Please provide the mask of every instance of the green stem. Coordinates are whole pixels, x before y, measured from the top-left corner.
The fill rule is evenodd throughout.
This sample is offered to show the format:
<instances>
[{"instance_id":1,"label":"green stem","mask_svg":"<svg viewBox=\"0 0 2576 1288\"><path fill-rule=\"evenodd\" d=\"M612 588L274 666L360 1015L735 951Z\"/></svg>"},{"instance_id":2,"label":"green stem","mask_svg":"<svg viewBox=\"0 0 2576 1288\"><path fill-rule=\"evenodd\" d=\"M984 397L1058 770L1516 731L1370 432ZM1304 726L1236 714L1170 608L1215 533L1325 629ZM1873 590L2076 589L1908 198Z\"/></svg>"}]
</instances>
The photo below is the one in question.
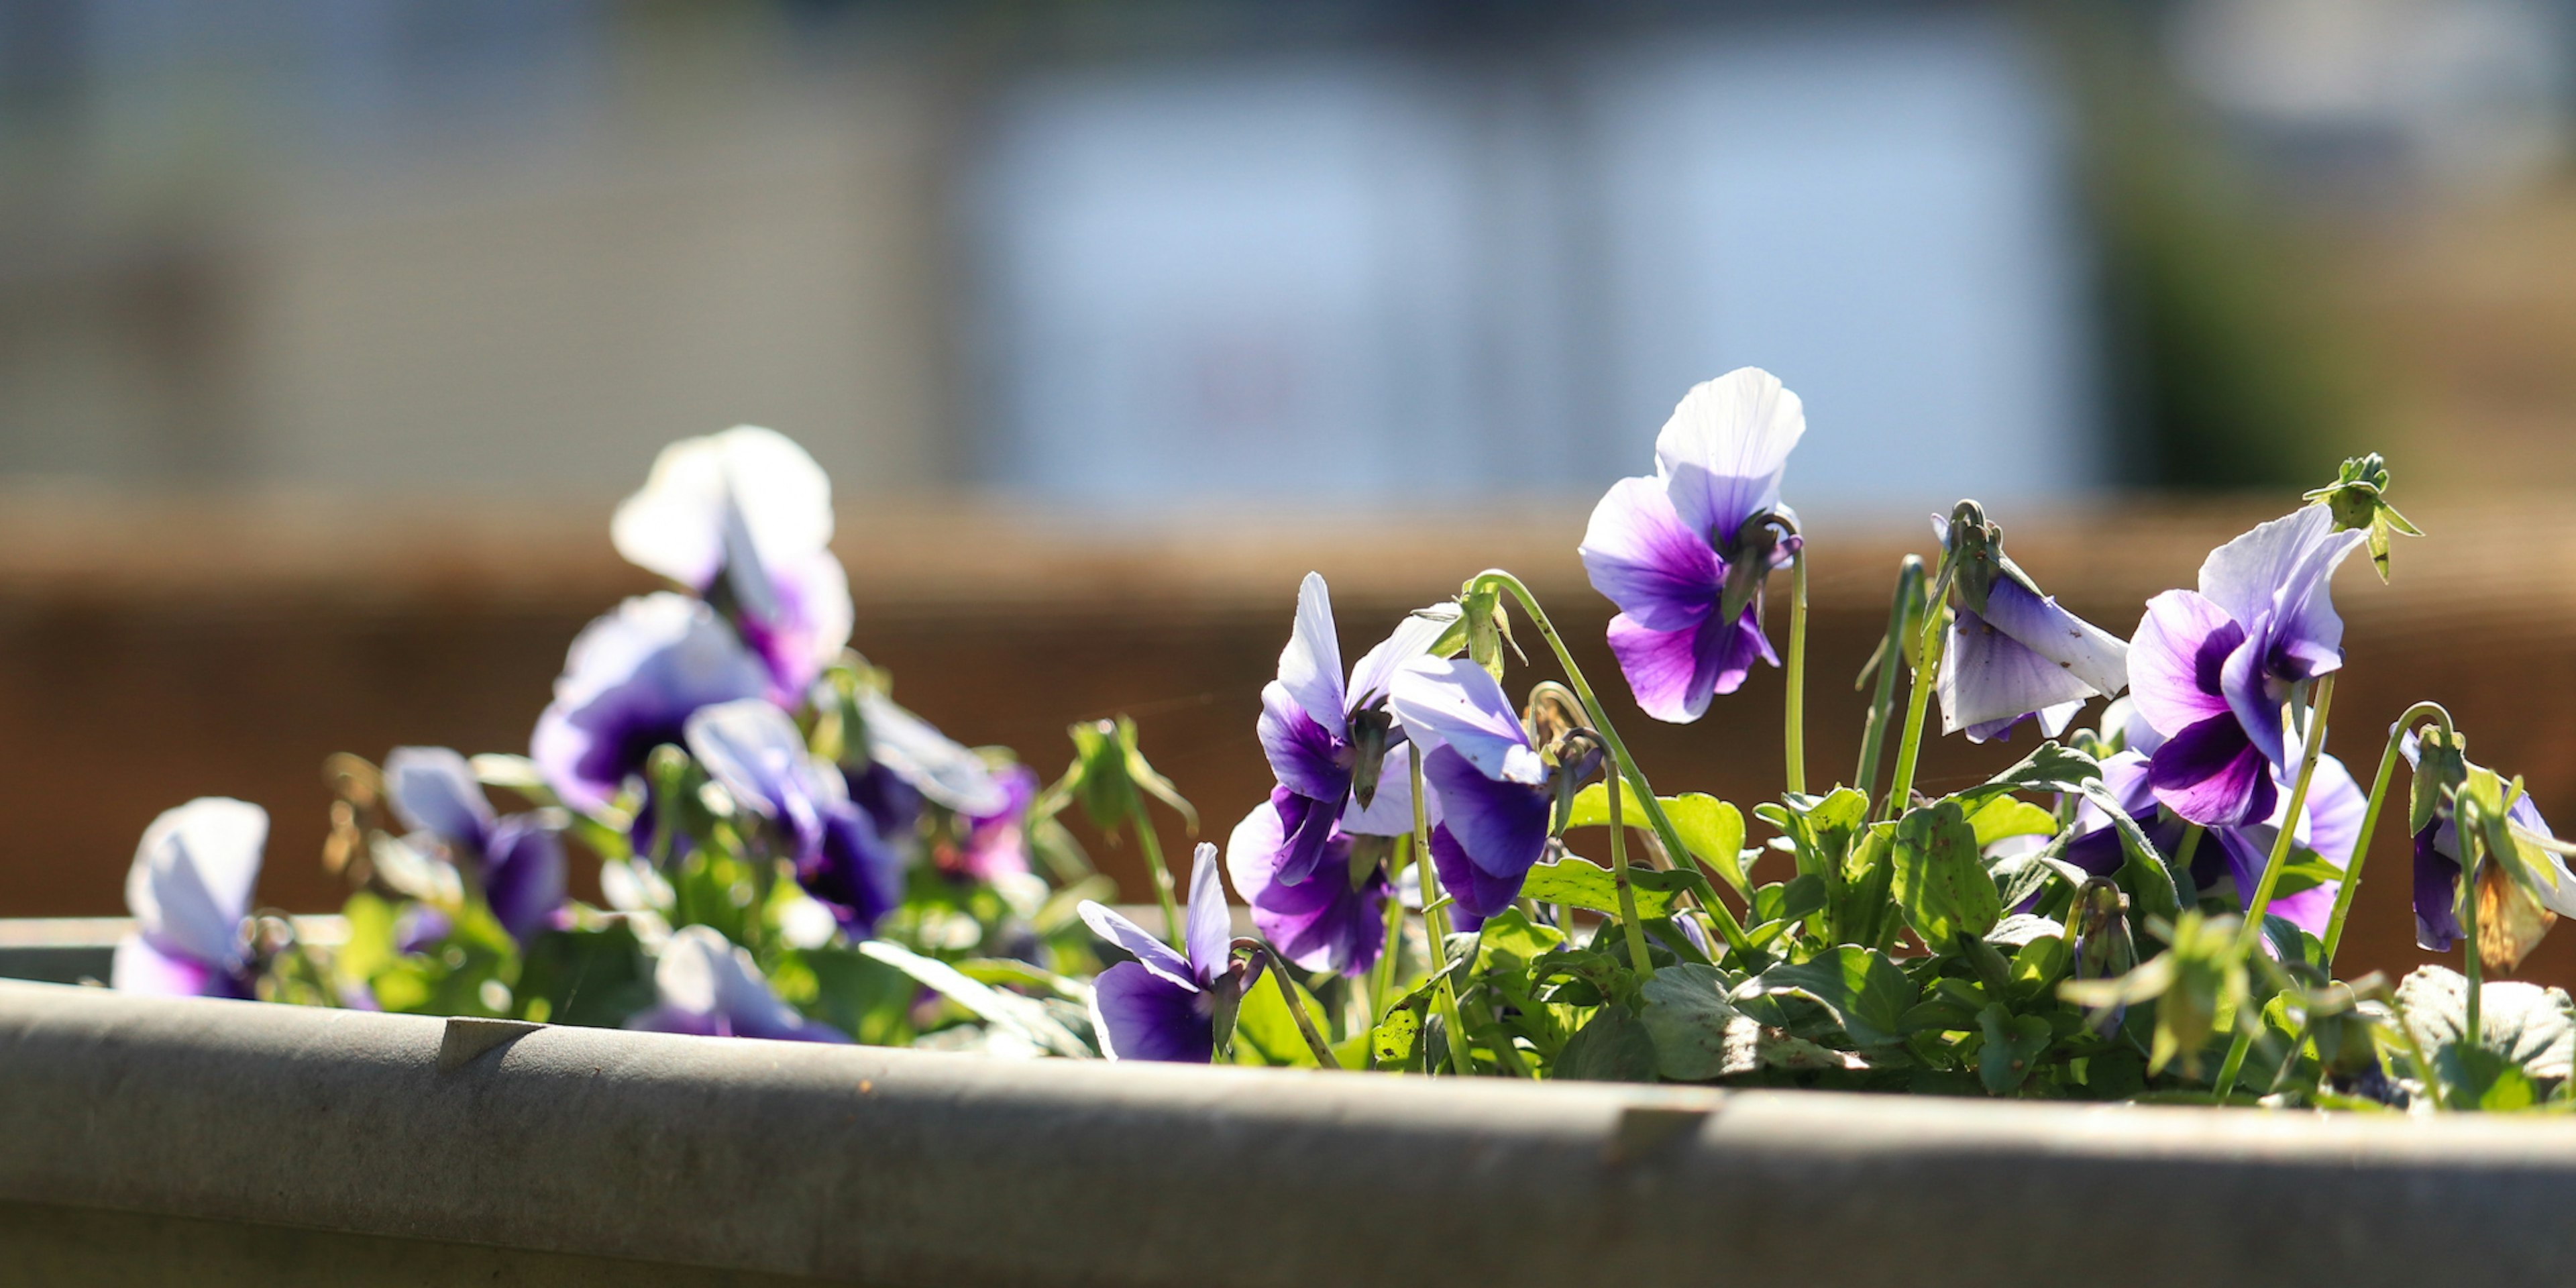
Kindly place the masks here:
<instances>
[{"instance_id":1,"label":"green stem","mask_svg":"<svg viewBox=\"0 0 2576 1288\"><path fill-rule=\"evenodd\" d=\"M1918 642L1920 663L1911 677L1907 722L1899 747L1898 758L1883 818L1899 818L1908 807L1919 759L1923 729L1930 700L1936 684L1946 638L1940 599L1944 592L1937 576L1927 597L1924 626Z\"/></svg>"},{"instance_id":2,"label":"green stem","mask_svg":"<svg viewBox=\"0 0 2576 1288\"><path fill-rule=\"evenodd\" d=\"M2240 942L2240 957L2259 943L2265 916L2291 848L2328 732L2328 720L2336 675L2330 672L2316 681L2316 688L2301 765L2283 820L2254 895L2247 906L2245 923Z\"/></svg>"},{"instance_id":3,"label":"green stem","mask_svg":"<svg viewBox=\"0 0 2576 1288\"><path fill-rule=\"evenodd\" d=\"M2197 849L2203 838L2205 830L2199 823L2188 824L2178 844L2172 863L2173 870L2186 873L2190 871Z\"/></svg>"},{"instance_id":4,"label":"green stem","mask_svg":"<svg viewBox=\"0 0 2576 1288\"><path fill-rule=\"evenodd\" d=\"M1174 880L1165 862L1154 827L1144 805L1141 794L1130 781L1125 787L1129 820L1149 869L1164 922L1166 940L1186 952L1186 931L1177 903Z\"/></svg>"},{"instance_id":5,"label":"green stem","mask_svg":"<svg viewBox=\"0 0 2576 1288\"><path fill-rule=\"evenodd\" d=\"M2338 891L2322 943L2329 976L2379 820L2380 820L2406 732L2423 719L2435 720L2448 743L2455 735L2451 715L2438 704L2427 702L2410 707L2393 726L2368 802L2364 820Z\"/></svg>"},{"instance_id":6,"label":"green stem","mask_svg":"<svg viewBox=\"0 0 2576 1288\"><path fill-rule=\"evenodd\" d=\"M1785 664L1786 689L1784 734L1787 791L1803 795L1806 790L1803 695L1808 613L1807 574L1802 546L1792 557L1792 598L1789 649Z\"/></svg>"},{"instance_id":7,"label":"green stem","mask_svg":"<svg viewBox=\"0 0 2576 1288\"><path fill-rule=\"evenodd\" d=\"M1892 712L1897 674L1902 662L1908 610L1920 592L1925 568L1919 556L1908 554L1902 562L1891 605L1889 623L1883 640L1875 691L1866 724L1854 785L1874 802L1887 722Z\"/></svg>"},{"instance_id":8,"label":"green stem","mask_svg":"<svg viewBox=\"0 0 2576 1288\"><path fill-rule=\"evenodd\" d=\"M1621 784L1616 774L1608 778L1607 795L1611 821L1610 843L1614 881L1621 912L1621 922L1632 967L1641 978L1651 978L1654 973L1639 921L1624 841L1627 825L1621 810Z\"/></svg>"},{"instance_id":9,"label":"green stem","mask_svg":"<svg viewBox=\"0 0 2576 1288\"><path fill-rule=\"evenodd\" d=\"M1399 899L1388 898L1385 905L1385 934L1381 955L1371 969L1369 999L1372 1023L1381 1022L1386 1018L1386 1008L1393 995L1393 984L1402 937L1404 911ZM1399 862L1390 862L1389 882L1401 879L1403 865Z\"/></svg>"},{"instance_id":10,"label":"green stem","mask_svg":"<svg viewBox=\"0 0 2576 1288\"><path fill-rule=\"evenodd\" d=\"M1607 748L1619 774L1638 797L1649 824L1669 856L1682 856L1691 853L1663 808L1648 779L1629 752L1563 641L1527 586L1510 573L1497 569L1481 573L1469 583L1470 592L1495 587L1511 592L1556 656L1591 724ZM1732 950L1749 957L1754 951L1743 925L1721 901L1706 901L1704 908Z\"/></svg>"},{"instance_id":11,"label":"green stem","mask_svg":"<svg viewBox=\"0 0 2576 1288\"><path fill-rule=\"evenodd\" d=\"M1440 905L1443 895L1430 850L1430 833L1426 809L1426 791L1420 755L1408 756L1411 780L1415 856L1432 968L1437 980L1433 1003L1439 1007L1445 1023L1448 1052L1453 1072L1464 1077L1472 1071L1467 1056L1468 1038L1453 987L1447 977L1446 941L1448 921Z\"/></svg>"},{"instance_id":12,"label":"green stem","mask_svg":"<svg viewBox=\"0 0 2576 1288\"><path fill-rule=\"evenodd\" d=\"M1266 958L1276 988L1320 1068L1328 1071L1341 1069L1339 1061L1317 1028L1287 972L1285 962L1267 945L1256 940L1238 941L1248 943Z\"/></svg>"},{"instance_id":13,"label":"green stem","mask_svg":"<svg viewBox=\"0 0 2576 1288\"><path fill-rule=\"evenodd\" d=\"M2462 1040L2473 1048L2483 1046L2482 1009L2482 978L2483 966L2480 940L2478 876L2485 856L2482 826L2472 827L2468 818L2460 818L2455 829L2461 839L2465 860L2460 897L2466 991Z\"/></svg>"}]
</instances>

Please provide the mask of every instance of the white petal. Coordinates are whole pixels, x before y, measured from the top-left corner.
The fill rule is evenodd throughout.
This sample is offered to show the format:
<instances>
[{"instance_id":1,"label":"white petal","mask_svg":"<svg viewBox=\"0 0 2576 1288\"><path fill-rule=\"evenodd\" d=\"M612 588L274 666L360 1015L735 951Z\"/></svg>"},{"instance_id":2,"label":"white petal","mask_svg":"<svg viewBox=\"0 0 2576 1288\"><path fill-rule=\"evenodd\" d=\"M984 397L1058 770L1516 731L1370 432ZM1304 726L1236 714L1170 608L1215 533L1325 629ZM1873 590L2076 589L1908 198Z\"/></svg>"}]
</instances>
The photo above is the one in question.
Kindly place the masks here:
<instances>
[{"instance_id":1,"label":"white petal","mask_svg":"<svg viewBox=\"0 0 2576 1288\"><path fill-rule=\"evenodd\" d=\"M1347 699L1353 709L1363 708L1385 696L1396 668L1406 661L1425 655L1458 619L1461 611L1456 603L1445 602L1408 614L1387 638L1365 654L1352 671Z\"/></svg>"},{"instance_id":2,"label":"white petal","mask_svg":"<svg viewBox=\"0 0 2576 1288\"><path fill-rule=\"evenodd\" d=\"M1546 771L1498 683L1480 665L1464 659L1450 660L1422 657L1397 669L1390 705L1414 742L1444 743L1456 750L1489 779L1530 784L1542 782Z\"/></svg>"},{"instance_id":3,"label":"white petal","mask_svg":"<svg viewBox=\"0 0 2576 1288\"><path fill-rule=\"evenodd\" d=\"M245 959L238 928L248 912L269 825L268 814L258 805L228 798L201 798L161 814L143 835L126 883L127 902L140 930L206 964L235 968Z\"/></svg>"},{"instance_id":4,"label":"white petal","mask_svg":"<svg viewBox=\"0 0 2576 1288\"><path fill-rule=\"evenodd\" d=\"M803 448L774 431L745 425L717 435L674 442L659 455L644 487L621 504L612 520L612 539L620 554L639 566L703 590L723 561L728 510L737 514L762 565L774 568L827 548L833 529L829 479Z\"/></svg>"},{"instance_id":5,"label":"white petal","mask_svg":"<svg viewBox=\"0 0 2576 1288\"><path fill-rule=\"evenodd\" d=\"M1291 638L1280 656L1277 678L1308 716L1337 737L1347 733L1343 675L1335 625L1327 585L1319 573L1310 572L1301 583Z\"/></svg>"},{"instance_id":6,"label":"white petal","mask_svg":"<svg viewBox=\"0 0 2576 1288\"><path fill-rule=\"evenodd\" d=\"M1713 543L1730 541L1745 517L1778 504L1780 479L1787 459L1806 428L1801 400L1767 372L1747 366L1693 388L1678 405L1656 440L1658 466L1682 522Z\"/></svg>"},{"instance_id":7,"label":"white petal","mask_svg":"<svg viewBox=\"0 0 2576 1288\"><path fill-rule=\"evenodd\" d=\"M857 702L872 758L939 805L968 816L988 816L999 812L1008 805L1008 793L985 761L972 750L947 737L928 722L874 691L861 691Z\"/></svg>"}]
</instances>

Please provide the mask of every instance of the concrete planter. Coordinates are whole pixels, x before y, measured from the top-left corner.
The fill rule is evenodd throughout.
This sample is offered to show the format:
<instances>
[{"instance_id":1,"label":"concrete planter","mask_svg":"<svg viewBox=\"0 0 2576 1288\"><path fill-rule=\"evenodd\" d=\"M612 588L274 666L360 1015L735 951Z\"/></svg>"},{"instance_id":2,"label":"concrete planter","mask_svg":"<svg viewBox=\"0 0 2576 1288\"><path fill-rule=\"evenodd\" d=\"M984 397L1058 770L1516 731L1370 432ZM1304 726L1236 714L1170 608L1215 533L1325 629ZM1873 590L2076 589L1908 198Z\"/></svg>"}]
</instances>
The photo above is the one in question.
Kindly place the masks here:
<instances>
[{"instance_id":1,"label":"concrete planter","mask_svg":"<svg viewBox=\"0 0 2576 1288\"><path fill-rule=\"evenodd\" d=\"M2576 1248L2576 1127L2552 1120L2402 1119L1489 1082L1061 1061L1020 1063L909 1051L690 1038L210 1001L146 999L60 985L0 983L0 1280L16 1283L765 1283L800 1279L896 1285L1192 1284L1907 1284L2445 1283L2557 1276Z\"/></svg>"}]
</instances>

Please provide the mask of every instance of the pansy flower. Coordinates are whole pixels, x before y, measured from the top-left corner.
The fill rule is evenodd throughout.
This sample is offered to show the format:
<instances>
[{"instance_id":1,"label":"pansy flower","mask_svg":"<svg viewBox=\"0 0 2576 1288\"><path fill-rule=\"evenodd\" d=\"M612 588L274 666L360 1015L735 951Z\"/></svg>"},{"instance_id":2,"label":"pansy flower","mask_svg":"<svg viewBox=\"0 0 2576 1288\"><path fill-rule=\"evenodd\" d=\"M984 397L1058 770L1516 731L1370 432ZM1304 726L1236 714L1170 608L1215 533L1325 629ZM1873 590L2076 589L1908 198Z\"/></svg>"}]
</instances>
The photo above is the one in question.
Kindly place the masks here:
<instances>
[{"instance_id":1,"label":"pansy flower","mask_svg":"<svg viewBox=\"0 0 2576 1288\"><path fill-rule=\"evenodd\" d=\"M1409 780L1386 773L1406 735L1387 712L1388 684L1397 665L1426 652L1449 627L1449 620L1430 614L1411 614L1352 669L1346 686L1327 583L1311 572L1301 585L1291 639L1281 654L1277 678L1264 687L1257 734L1284 796L1274 795L1283 816L1283 843L1270 879L1288 886L1302 885L1317 871L1336 824L1401 814L1410 826Z\"/></svg>"},{"instance_id":2,"label":"pansy flower","mask_svg":"<svg viewBox=\"0 0 2576 1288\"><path fill-rule=\"evenodd\" d=\"M689 751L740 807L774 824L783 838L801 888L832 910L851 937L866 938L879 919L900 901L902 860L849 798L841 772L813 756L794 721L765 699L746 699L703 708L688 719L685 734Z\"/></svg>"},{"instance_id":3,"label":"pansy flower","mask_svg":"<svg viewBox=\"0 0 2576 1288\"><path fill-rule=\"evenodd\" d=\"M2000 531L1973 502L1963 502L1951 520L1932 519L1950 574L1950 619L1936 683L1946 733L1964 733L1972 743L2008 735L2013 726L2036 715L2045 737L2057 737L2084 702L2095 695L2114 696L2127 686L2127 644L2060 607L2003 553Z\"/></svg>"},{"instance_id":4,"label":"pansy flower","mask_svg":"<svg viewBox=\"0 0 2576 1288\"><path fill-rule=\"evenodd\" d=\"M703 602L665 591L630 599L586 627L572 644L552 700L539 717L530 753L550 788L567 807L593 814L610 805L630 777L642 771L654 746L680 743L688 717L703 706L767 694L770 677L761 663Z\"/></svg>"},{"instance_id":5,"label":"pansy flower","mask_svg":"<svg viewBox=\"0 0 2576 1288\"><path fill-rule=\"evenodd\" d=\"M201 798L163 813L144 832L127 878L126 899L135 927L115 948L110 983L121 992L248 999L254 995L249 946L243 931L270 821L260 806L228 798Z\"/></svg>"},{"instance_id":6,"label":"pansy flower","mask_svg":"<svg viewBox=\"0 0 2576 1288\"><path fill-rule=\"evenodd\" d=\"M846 573L828 547L834 528L829 479L802 447L771 430L745 425L719 434L675 442L660 453L644 486L618 506L610 531L617 551L629 561L669 578L719 607L768 667L771 699L791 708L847 643L853 618Z\"/></svg>"},{"instance_id":7,"label":"pansy flower","mask_svg":"<svg viewBox=\"0 0 2576 1288\"><path fill-rule=\"evenodd\" d=\"M2340 872L2349 866L2367 810L2367 796L2341 762L2332 755L2320 755L2293 844L2312 853ZM2197 887L2206 891L2223 879L2232 880L2240 909L2250 905L2286 817L2288 801L2284 793L2264 820L2208 828L2194 854L2189 876ZM2102 761L2102 782L2106 792L2134 818L2161 854L2176 854L2188 824L2161 806L2151 786L2152 736ZM2061 857L2094 876L2112 876L2126 861L2122 844L2106 815L2089 800L2081 803ZM2327 881L2273 899L2266 911L2322 938L2341 882Z\"/></svg>"},{"instance_id":8,"label":"pansy flower","mask_svg":"<svg viewBox=\"0 0 2576 1288\"><path fill-rule=\"evenodd\" d=\"M1208 1064L1214 1055L1216 1018L1221 1003L1230 1008L1257 976L1259 967L1233 961L1231 921L1213 844L1201 843L1195 851L1181 953L1105 905L1085 900L1078 911L1093 932L1135 958L1108 967L1093 982L1092 1017L1103 1054L1110 1058Z\"/></svg>"},{"instance_id":9,"label":"pansy flower","mask_svg":"<svg viewBox=\"0 0 2576 1288\"><path fill-rule=\"evenodd\" d=\"M2517 793L2504 809L2506 827L2500 830L2514 851L2499 855L2492 840L2487 847L2489 872L2481 880L2506 883L2491 909L2482 901L2481 938L2488 957L2512 960L2490 962L2499 970L2511 970L2558 915L2576 915L2576 881L2560 856L2512 837L2515 830L2546 838L2553 834L2528 793ZM2464 856L2456 824L2457 804L2452 793L2431 788L2433 804L2426 823L2413 836L2412 904L2419 947L2443 953L2458 947L2465 934L2458 917ZM2448 758L2446 781L2459 790L2478 790L2494 801L2506 790L2497 774L2460 756L2455 749ZM2411 731L2401 739L2401 752L2419 775L2438 772L2423 763L2424 747Z\"/></svg>"},{"instance_id":10,"label":"pansy flower","mask_svg":"<svg viewBox=\"0 0 2576 1288\"><path fill-rule=\"evenodd\" d=\"M438 747L394 748L384 763L384 777L393 813L415 836L445 850L458 865L474 872L494 917L522 945L555 924L566 897L566 861L559 830L535 812L499 817L491 807L467 760L454 750Z\"/></svg>"},{"instance_id":11,"label":"pansy flower","mask_svg":"<svg viewBox=\"0 0 2576 1288\"><path fill-rule=\"evenodd\" d=\"M1688 723L1703 715L1714 694L1735 692L1757 658L1777 666L1779 660L1762 629L1760 591L1768 572L1787 563L1794 552L1794 516L1780 503L1779 486L1787 457L1805 431L1800 399L1767 372L1744 367L1690 390L1657 437L1657 476L1622 479L1596 505L1579 552L1593 586L1620 607L1607 636L1640 707L1659 720Z\"/></svg>"},{"instance_id":12,"label":"pansy flower","mask_svg":"<svg viewBox=\"0 0 2576 1288\"><path fill-rule=\"evenodd\" d=\"M2294 687L2341 668L2342 623L2330 600L2330 579L2342 560L2367 539L2361 531L2337 531L2333 514L2324 506L2312 506L2262 525L2212 552L2200 570L2198 591L2172 590L2152 598L2131 645L2129 672L2137 710L2165 740L2151 755L2150 785L2157 799L2189 821L2217 827L2266 818L2275 810L2279 780L2289 766L2282 709Z\"/></svg>"},{"instance_id":13,"label":"pansy flower","mask_svg":"<svg viewBox=\"0 0 2576 1288\"><path fill-rule=\"evenodd\" d=\"M709 927L694 924L675 931L663 949L655 971L656 1004L626 1022L631 1030L696 1035L847 1044L852 1039L830 1026L806 1019L776 996L749 955Z\"/></svg>"},{"instance_id":14,"label":"pansy flower","mask_svg":"<svg viewBox=\"0 0 2576 1288\"><path fill-rule=\"evenodd\" d=\"M1356 833L1340 823L1331 828L1310 879L1291 886L1275 877L1288 842L1288 820L1301 816L1291 790L1280 786L1237 825L1225 846L1227 871L1261 935L1288 960L1309 971L1329 971L1355 976L1366 973L1383 953L1385 904L1393 889L1385 868L1389 837L1410 831L1412 819L1371 819L1365 815L1392 815L1384 804L1398 798L1410 806L1409 784L1384 783L1376 800L1380 807L1352 821L1386 829L1378 834ZM1386 759L1387 777L1409 776L1409 746L1392 751ZM1425 793L1433 818L1438 816L1436 796Z\"/></svg>"},{"instance_id":15,"label":"pansy flower","mask_svg":"<svg viewBox=\"0 0 2576 1288\"><path fill-rule=\"evenodd\" d=\"M1003 794L1001 806L986 812L961 816L965 836L953 855L943 858L943 866L971 879L989 881L999 877L1025 875L1031 872L1025 834L1026 813L1038 790L1037 774L1024 765L1013 764L994 774Z\"/></svg>"},{"instance_id":16,"label":"pansy flower","mask_svg":"<svg viewBox=\"0 0 2576 1288\"><path fill-rule=\"evenodd\" d=\"M1582 780L1598 762L1598 752L1590 750L1573 765L1553 765L1535 746L1494 677L1472 661L1423 657L1399 667L1393 686L1393 706L1422 753L1425 784L1439 801L1443 819L1430 838L1431 858L1444 886L1462 909L1478 918L1494 916L1516 899L1529 870L1546 851L1557 793Z\"/></svg>"}]
</instances>

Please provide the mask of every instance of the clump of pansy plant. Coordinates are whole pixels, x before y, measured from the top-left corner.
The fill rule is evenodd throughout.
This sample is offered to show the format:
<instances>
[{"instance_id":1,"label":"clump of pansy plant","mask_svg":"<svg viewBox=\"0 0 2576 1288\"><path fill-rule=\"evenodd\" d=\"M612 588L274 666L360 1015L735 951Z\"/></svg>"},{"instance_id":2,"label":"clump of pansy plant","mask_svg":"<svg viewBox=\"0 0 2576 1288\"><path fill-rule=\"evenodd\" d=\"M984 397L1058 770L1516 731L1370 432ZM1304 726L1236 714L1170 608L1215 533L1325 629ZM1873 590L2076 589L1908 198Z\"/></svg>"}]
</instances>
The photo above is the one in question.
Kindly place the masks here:
<instances>
[{"instance_id":1,"label":"clump of pansy plant","mask_svg":"<svg viewBox=\"0 0 2576 1288\"><path fill-rule=\"evenodd\" d=\"M1275 784L1180 873L1163 858L1161 824L1198 825L1125 717L1074 724L1072 764L1049 785L1004 751L964 747L894 700L891 677L848 649L855 625L822 470L787 438L749 427L673 445L614 519L615 547L670 586L621 603L579 634L525 756L400 747L378 765L336 756L329 866L353 883L342 935L252 908L266 815L240 801L194 801L147 831L128 888L137 923L113 970L121 989L615 1025L717 1037L908 1044L1002 1055L1299 1065L1431 1075L1638 1080L2107 1100L2505 1110L2569 1096L2576 1013L2565 994L2501 980L2576 903L2576 872L2522 783L2472 762L2447 712L2427 702L2394 726L2367 786L2325 749L2344 640L2330 584L2356 549L2386 574L2392 534L2421 535L2389 504L2386 462L2358 457L2296 509L2213 550L2192 585L2152 597L2126 640L2060 603L2005 553L2002 524L1973 498L1934 518L1932 549L1900 567L1855 783L1811 788L1804 753L1805 535L1782 493L1806 409L1774 376L1748 367L1695 388L1594 512L1576 553L1615 613L1607 636L1626 694L1596 690L1525 583L1489 570L1448 598L1368 623L1349 667L1328 585L1313 573L1296 587L1278 667L1249 730ZM1619 712L1743 733L1742 683L1767 665L1785 670L1783 792L1747 810L1693 791L1661 795L1614 726ZM2337 981L2334 958L2402 761L2419 941L2463 968ZM1151 906L1121 909L1058 818L1076 805L1105 841L1136 845L1153 879ZM1938 794L1917 787L1926 737L2023 745L1980 781ZM1785 570L1788 628L1776 639L1766 599ZM1534 663L1513 642L1516 617L1545 648Z\"/></svg>"}]
</instances>

